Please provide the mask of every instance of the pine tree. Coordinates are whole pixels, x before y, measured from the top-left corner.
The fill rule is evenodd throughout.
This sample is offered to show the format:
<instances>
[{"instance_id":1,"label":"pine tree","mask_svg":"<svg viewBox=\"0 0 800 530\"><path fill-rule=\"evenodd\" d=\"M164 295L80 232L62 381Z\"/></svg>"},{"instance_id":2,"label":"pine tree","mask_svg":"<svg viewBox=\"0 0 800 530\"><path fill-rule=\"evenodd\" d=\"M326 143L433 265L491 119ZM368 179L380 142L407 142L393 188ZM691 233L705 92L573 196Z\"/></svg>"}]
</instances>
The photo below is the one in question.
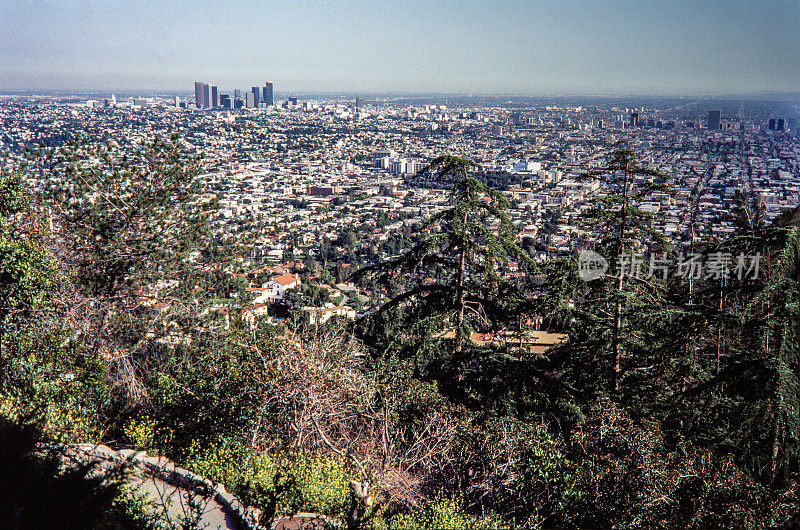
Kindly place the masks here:
<instances>
[{"instance_id":1,"label":"pine tree","mask_svg":"<svg viewBox=\"0 0 800 530\"><path fill-rule=\"evenodd\" d=\"M609 344L607 367L610 394L619 396L625 371L636 368L623 366L625 359L637 357L636 353L648 349L649 345L641 332L654 318L652 310L660 311L659 302L663 293L658 277L645 278L649 264L642 261L641 253L646 250L663 253L668 247L666 238L653 225L658 215L639 208L638 204L656 192L671 193L668 176L639 164L633 151L626 147L614 151L605 167L593 169L582 175L582 179L600 181L604 193L595 199L591 209L582 216L582 224L598 240L595 249L607 259L611 273L604 275L586 287L593 293L582 303L584 318L593 321L592 327L602 329L607 325L607 332L601 332L600 342Z\"/></svg>"},{"instance_id":2,"label":"pine tree","mask_svg":"<svg viewBox=\"0 0 800 530\"><path fill-rule=\"evenodd\" d=\"M795 218L787 214L768 227L762 222L747 222L758 215L747 215L747 208L759 209L757 205L748 205L744 195L733 213L741 230L733 237L710 246L711 251L723 252L733 257L727 282L707 281L701 284L696 296L697 312L704 311L708 325L699 335L700 357L707 359L706 377L695 380L684 396L689 414L686 421L696 439L722 450L733 452L740 463L764 481L777 482L800 470L800 229ZM740 263L748 267L744 275L735 272Z\"/></svg>"},{"instance_id":3,"label":"pine tree","mask_svg":"<svg viewBox=\"0 0 800 530\"><path fill-rule=\"evenodd\" d=\"M423 171L441 182L453 182L446 208L430 218L422 229L426 235L421 242L397 258L366 267L357 273L356 278L372 278L394 293L373 319L381 322L376 328L385 330L381 333L392 342L414 343L418 352L427 349L426 345L452 336L450 352L456 354L469 347L472 331L496 331L513 321L516 306L525 302L514 285L502 278L499 269L510 261L532 264L530 257L519 247L516 228L506 214L509 204L504 195L480 182L474 175L478 167L473 161L449 155L442 155L433 160ZM441 350L437 345L432 351Z\"/></svg>"}]
</instances>

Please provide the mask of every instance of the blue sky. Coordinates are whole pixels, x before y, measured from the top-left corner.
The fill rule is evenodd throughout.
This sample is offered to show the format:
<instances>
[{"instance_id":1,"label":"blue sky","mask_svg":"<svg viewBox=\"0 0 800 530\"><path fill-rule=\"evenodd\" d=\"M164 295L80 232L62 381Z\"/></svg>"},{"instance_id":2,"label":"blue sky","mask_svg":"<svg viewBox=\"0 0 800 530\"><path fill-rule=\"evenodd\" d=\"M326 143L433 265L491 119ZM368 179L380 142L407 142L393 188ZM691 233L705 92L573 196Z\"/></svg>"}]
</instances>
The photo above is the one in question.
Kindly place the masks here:
<instances>
[{"instance_id":1,"label":"blue sky","mask_svg":"<svg viewBox=\"0 0 800 530\"><path fill-rule=\"evenodd\" d=\"M327 2L225 0L203 1L138 0L125 2L65 0L1 0L0 5L0 89L191 89L195 79L216 84L225 90L249 87L271 79L279 91L387 91L540 94L736 94L767 91L800 91L800 0L772 0L504 1L343 0Z\"/></svg>"}]
</instances>

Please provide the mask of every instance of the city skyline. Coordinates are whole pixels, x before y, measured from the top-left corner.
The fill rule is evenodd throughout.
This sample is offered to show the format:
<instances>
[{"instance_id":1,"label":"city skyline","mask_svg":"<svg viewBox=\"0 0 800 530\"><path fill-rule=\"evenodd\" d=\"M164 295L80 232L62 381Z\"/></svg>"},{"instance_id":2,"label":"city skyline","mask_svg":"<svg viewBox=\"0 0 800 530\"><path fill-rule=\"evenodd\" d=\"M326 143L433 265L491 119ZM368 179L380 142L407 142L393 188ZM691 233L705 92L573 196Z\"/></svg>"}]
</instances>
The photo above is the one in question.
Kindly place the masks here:
<instances>
[{"instance_id":1,"label":"city skyline","mask_svg":"<svg viewBox=\"0 0 800 530\"><path fill-rule=\"evenodd\" d=\"M383 2L303 5L280 2L269 6L256 2L200 2L191 8L146 1L131 6L113 2L33 2L13 0L0 7L0 17L8 22L0 35L0 90L37 89L179 90L200 78L215 79L218 86L251 87L251 78L273 78L287 91L450 93L545 95L552 94L710 95L800 91L800 3L792 1L748 2L539 2L415 2L401 7Z\"/></svg>"}]
</instances>

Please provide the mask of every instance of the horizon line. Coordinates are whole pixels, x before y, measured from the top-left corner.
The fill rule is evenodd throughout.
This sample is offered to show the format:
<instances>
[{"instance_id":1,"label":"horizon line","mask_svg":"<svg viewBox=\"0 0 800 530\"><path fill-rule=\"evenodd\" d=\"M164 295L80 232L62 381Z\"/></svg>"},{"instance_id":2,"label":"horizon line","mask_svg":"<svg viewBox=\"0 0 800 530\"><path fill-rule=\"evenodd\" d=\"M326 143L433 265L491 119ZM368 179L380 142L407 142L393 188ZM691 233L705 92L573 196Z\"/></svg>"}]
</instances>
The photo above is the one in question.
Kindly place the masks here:
<instances>
[{"instance_id":1,"label":"horizon line","mask_svg":"<svg viewBox=\"0 0 800 530\"><path fill-rule=\"evenodd\" d=\"M710 98L731 98L772 96L793 97L800 97L800 91L773 90L733 93L688 93L668 92L664 93L654 92L540 92L454 92L402 90L388 91L326 90L304 89L294 89L290 90L282 90L277 94L332 95L361 95L423 97L459 97L480 98L484 97L500 98L504 97L541 98L587 97L596 98L695 98L699 99ZM68 93L74 94L103 92L116 93L133 93L137 92L157 95L160 92L193 94L193 90L182 88L104 88L6 88L0 87L0 94L23 93L27 95L36 95L49 92ZM236 87L224 90L237 91ZM249 91L244 88L238 90Z\"/></svg>"}]
</instances>

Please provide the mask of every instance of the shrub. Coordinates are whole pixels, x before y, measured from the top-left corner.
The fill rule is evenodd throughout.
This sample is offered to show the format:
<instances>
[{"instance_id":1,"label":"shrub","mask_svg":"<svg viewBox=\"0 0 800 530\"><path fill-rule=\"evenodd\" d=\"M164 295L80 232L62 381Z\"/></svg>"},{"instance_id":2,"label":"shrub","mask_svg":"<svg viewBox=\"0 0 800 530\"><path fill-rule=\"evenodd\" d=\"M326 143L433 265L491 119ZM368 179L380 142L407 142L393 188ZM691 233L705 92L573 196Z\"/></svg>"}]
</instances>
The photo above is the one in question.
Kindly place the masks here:
<instances>
[{"instance_id":1,"label":"shrub","mask_svg":"<svg viewBox=\"0 0 800 530\"><path fill-rule=\"evenodd\" d=\"M256 475L253 482L248 485L254 492L260 492L259 498L254 499L257 505L266 512L273 511L277 515L289 515L302 511L325 514L334 517L344 517L349 506L351 498L350 480L356 479L354 475L349 472L343 460L320 455L296 454L288 454L275 457L259 457L254 460Z\"/></svg>"},{"instance_id":2,"label":"shrub","mask_svg":"<svg viewBox=\"0 0 800 530\"><path fill-rule=\"evenodd\" d=\"M123 429L124 434L126 438L136 449L145 450L151 453L161 453L163 448L167 446L171 443L173 436L173 431L168 427L160 426L157 421L147 415L137 418L130 419Z\"/></svg>"},{"instance_id":3,"label":"shrub","mask_svg":"<svg viewBox=\"0 0 800 530\"><path fill-rule=\"evenodd\" d=\"M393 530L440 529L454 530L463 529L491 529L510 528L495 516L474 517L467 514L463 508L463 500L459 497L449 497L440 493L433 496L425 506L406 513L395 515L388 520L388 528Z\"/></svg>"},{"instance_id":4,"label":"shrub","mask_svg":"<svg viewBox=\"0 0 800 530\"><path fill-rule=\"evenodd\" d=\"M357 478L348 467L343 458L326 456L318 453L282 453L273 455L255 454L250 450L228 439L221 438L212 443L204 445L196 440L191 442L186 459L186 466L194 472L224 484L226 489L241 497L243 501L262 510L265 521L277 516L292 515L299 512L321 513L331 517L344 518L351 502L351 492L350 481Z\"/></svg>"},{"instance_id":5,"label":"shrub","mask_svg":"<svg viewBox=\"0 0 800 530\"><path fill-rule=\"evenodd\" d=\"M389 528L398 530L431 529L463 529L472 528L469 518L462 508L462 503L454 499L441 495L437 495L428 504L421 508L404 514L399 514L389 519Z\"/></svg>"}]
</instances>

